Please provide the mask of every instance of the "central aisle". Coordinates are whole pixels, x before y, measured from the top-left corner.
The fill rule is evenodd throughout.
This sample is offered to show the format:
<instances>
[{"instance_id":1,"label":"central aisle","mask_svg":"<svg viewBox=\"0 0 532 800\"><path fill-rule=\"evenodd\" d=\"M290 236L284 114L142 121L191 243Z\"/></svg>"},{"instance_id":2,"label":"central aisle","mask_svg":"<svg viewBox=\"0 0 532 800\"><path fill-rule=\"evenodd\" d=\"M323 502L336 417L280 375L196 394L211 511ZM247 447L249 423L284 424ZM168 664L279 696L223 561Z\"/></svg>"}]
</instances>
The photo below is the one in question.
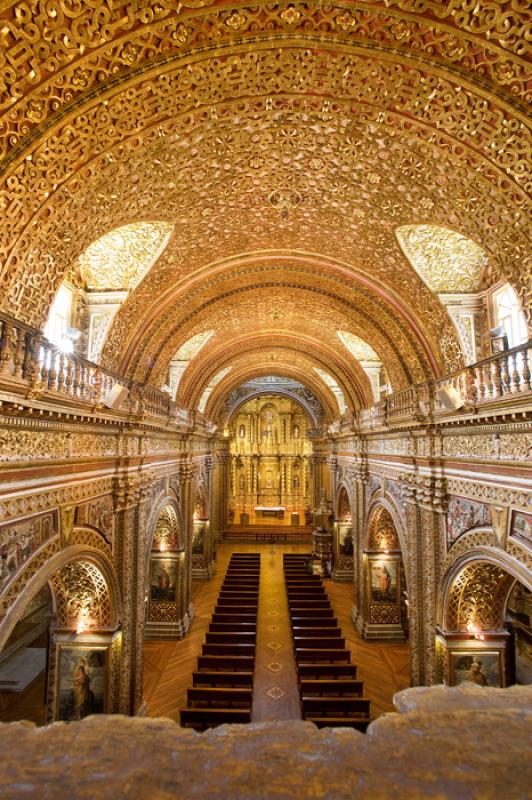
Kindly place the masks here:
<instances>
[{"instance_id":1,"label":"central aisle","mask_svg":"<svg viewBox=\"0 0 532 800\"><path fill-rule=\"evenodd\" d=\"M292 640L284 578L282 549L270 547L269 552L265 547L261 553L261 576L260 580L255 671L254 680L252 721L301 719L295 659L293 655Z\"/></svg>"}]
</instances>

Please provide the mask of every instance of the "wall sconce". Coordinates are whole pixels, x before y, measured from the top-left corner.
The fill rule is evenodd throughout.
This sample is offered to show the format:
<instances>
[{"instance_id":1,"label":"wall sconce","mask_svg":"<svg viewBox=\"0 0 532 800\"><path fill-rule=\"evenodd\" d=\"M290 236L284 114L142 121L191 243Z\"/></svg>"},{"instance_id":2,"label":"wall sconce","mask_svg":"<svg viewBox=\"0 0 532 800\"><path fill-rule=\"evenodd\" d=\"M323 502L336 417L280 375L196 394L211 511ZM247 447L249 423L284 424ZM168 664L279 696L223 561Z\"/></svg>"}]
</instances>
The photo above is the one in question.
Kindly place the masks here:
<instances>
[{"instance_id":1,"label":"wall sconce","mask_svg":"<svg viewBox=\"0 0 532 800\"><path fill-rule=\"evenodd\" d=\"M469 620L466 625L466 628L473 638L477 640L485 640L485 635L481 632L482 630L473 620Z\"/></svg>"},{"instance_id":2,"label":"wall sconce","mask_svg":"<svg viewBox=\"0 0 532 800\"><path fill-rule=\"evenodd\" d=\"M80 612L76 628L76 631L78 634L82 633L86 630L91 626L91 621L89 615L89 611L87 607L83 607Z\"/></svg>"}]
</instances>

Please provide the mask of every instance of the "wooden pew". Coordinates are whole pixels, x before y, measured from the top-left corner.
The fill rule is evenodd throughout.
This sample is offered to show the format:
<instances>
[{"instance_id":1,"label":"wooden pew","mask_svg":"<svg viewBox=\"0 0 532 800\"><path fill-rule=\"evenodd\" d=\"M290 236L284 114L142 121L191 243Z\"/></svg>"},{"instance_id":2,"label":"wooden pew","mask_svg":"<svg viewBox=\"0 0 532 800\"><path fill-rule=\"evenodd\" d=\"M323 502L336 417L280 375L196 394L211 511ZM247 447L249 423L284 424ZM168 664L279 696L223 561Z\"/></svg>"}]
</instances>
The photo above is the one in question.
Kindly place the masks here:
<instances>
[{"instance_id":1,"label":"wooden pew","mask_svg":"<svg viewBox=\"0 0 532 800\"><path fill-rule=\"evenodd\" d=\"M255 644L256 640L256 632L242 632L236 629L231 632L219 632L209 630L206 635L205 643L214 644L218 643L223 644Z\"/></svg>"},{"instance_id":2,"label":"wooden pew","mask_svg":"<svg viewBox=\"0 0 532 800\"><path fill-rule=\"evenodd\" d=\"M325 648L297 647L295 653L295 657L298 664L302 664L319 662L340 663L350 663L350 652L342 648Z\"/></svg>"},{"instance_id":3,"label":"wooden pew","mask_svg":"<svg viewBox=\"0 0 532 800\"><path fill-rule=\"evenodd\" d=\"M342 637L342 633L340 628L326 627L317 627L315 626L311 627L293 626L293 634L294 638L315 638L338 639Z\"/></svg>"},{"instance_id":4,"label":"wooden pew","mask_svg":"<svg viewBox=\"0 0 532 800\"><path fill-rule=\"evenodd\" d=\"M223 686L246 687L252 688L253 682L253 671L241 671L243 672L229 671L225 672L221 671L197 671L193 673L193 686Z\"/></svg>"},{"instance_id":5,"label":"wooden pew","mask_svg":"<svg viewBox=\"0 0 532 800\"><path fill-rule=\"evenodd\" d=\"M236 613L214 613L210 621L214 624L234 624L232 623L241 624L251 624L256 626L257 614L255 613L244 614Z\"/></svg>"},{"instance_id":6,"label":"wooden pew","mask_svg":"<svg viewBox=\"0 0 532 800\"><path fill-rule=\"evenodd\" d=\"M335 717L346 716L361 716L369 719L370 709L370 699L362 697L330 697L302 696L302 709L304 718L311 717L323 717L328 714L330 714Z\"/></svg>"},{"instance_id":7,"label":"wooden pew","mask_svg":"<svg viewBox=\"0 0 532 800\"><path fill-rule=\"evenodd\" d=\"M251 604L245 603L238 604L233 601L225 601L216 605L214 613L230 614L252 615L257 616L258 603Z\"/></svg>"},{"instance_id":8,"label":"wooden pew","mask_svg":"<svg viewBox=\"0 0 532 800\"><path fill-rule=\"evenodd\" d=\"M253 671L254 667L254 655L239 656L225 655L200 655L198 658L198 671L233 671L237 672L248 671Z\"/></svg>"},{"instance_id":9,"label":"wooden pew","mask_svg":"<svg viewBox=\"0 0 532 800\"><path fill-rule=\"evenodd\" d=\"M194 687L187 690L187 704L189 707L195 705L204 705L211 706L222 705L222 707L231 707L235 705L246 708L250 708L252 703L252 688L228 687Z\"/></svg>"},{"instance_id":10,"label":"wooden pew","mask_svg":"<svg viewBox=\"0 0 532 800\"><path fill-rule=\"evenodd\" d=\"M255 644L235 644L213 643L205 642L202 646L202 655L250 656L254 658L255 652Z\"/></svg>"},{"instance_id":11,"label":"wooden pew","mask_svg":"<svg viewBox=\"0 0 532 800\"><path fill-rule=\"evenodd\" d=\"M288 592L287 595L289 602L297 601L298 600L305 601L312 600L310 601L319 600L328 600L328 597L324 590L318 590L309 592L306 590L297 590Z\"/></svg>"},{"instance_id":12,"label":"wooden pew","mask_svg":"<svg viewBox=\"0 0 532 800\"><path fill-rule=\"evenodd\" d=\"M363 681L359 680L330 678L328 679L300 680L300 691L302 696L310 697L315 695L318 696L328 695L339 696L357 696L361 697L363 694Z\"/></svg>"},{"instance_id":13,"label":"wooden pew","mask_svg":"<svg viewBox=\"0 0 532 800\"><path fill-rule=\"evenodd\" d=\"M298 598L294 600L289 599L289 604L290 610L295 609L303 608L316 609L327 609L331 608L329 599L317 600L303 600L300 598Z\"/></svg>"},{"instance_id":14,"label":"wooden pew","mask_svg":"<svg viewBox=\"0 0 532 800\"><path fill-rule=\"evenodd\" d=\"M225 632L232 633L232 632L239 633L251 633L256 635L256 622L252 623L237 621L236 619L231 622L211 622L209 626L209 632L214 632L221 633Z\"/></svg>"},{"instance_id":15,"label":"wooden pew","mask_svg":"<svg viewBox=\"0 0 532 800\"><path fill-rule=\"evenodd\" d=\"M332 616L328 617L308 616L310 617L301 616L293 617L292 615L291 620L292 628L303 627L336 628L338 624L336 618Z\"/></svg>"},{"instance_id":16,"label":"wooden pew","mask_svg":"<svg viewBox=\"0 0 532 800\"><path fill-rule=\"evenodd\" d=\"M251 597L245 597L220 595L218 598L216 609L227 607L242 608L248 608L257 613L258 609L258 599Z\"/></svg>"},{"instance_id":17,"label":"wooden pew","mask_svg":"<svg viewBox=\"0 0 532 800\"><path fill-rule=\"evenodd\" d=\"M356 664L344 663L335 664L331 663L302 663L298 665L298 673L300 681L306 680L335 679L342 680L347 679L356 680L357 668Z\"/></svg>"},{"instance_id":18,"label":"wooden pew","mask_svg":"<svg viewBox=\"0 0 532 800\"><path fill-rule=\"evenodd\" d=\"M337 624L334 616L334 612L331 607L325 608L301 607L292 607L290 610L290 615L292 620L297 619L295 618L333 619L335 624Z\"/></svg>"},{"instance_id":19,"label":"wooden pew","mask_svg":"<svg viewBox=\"0 0 532 800\"><path fill-rule=\"evenodd\" d=\"M296 649L302 648L329 649L339 649L345 647L345 639L342 637L335 637L328 639L324 637L318 637L314 638L310 637L306 637L294 636L294 645Z\"/></svg>"},{"instance_id":20,"label":"wooden pew","mask_svg":"<svg viewBox=\"0 0 532 800\"><path fill-rule=\"evenodd\" d=\"M236 723L243 724L251 722L251 709L231 709L195 708L193 709L184 709L180 710L180 724L184 727L190 727L201 730L223 724L234 724Z\"/></svg>"}]
</instances>

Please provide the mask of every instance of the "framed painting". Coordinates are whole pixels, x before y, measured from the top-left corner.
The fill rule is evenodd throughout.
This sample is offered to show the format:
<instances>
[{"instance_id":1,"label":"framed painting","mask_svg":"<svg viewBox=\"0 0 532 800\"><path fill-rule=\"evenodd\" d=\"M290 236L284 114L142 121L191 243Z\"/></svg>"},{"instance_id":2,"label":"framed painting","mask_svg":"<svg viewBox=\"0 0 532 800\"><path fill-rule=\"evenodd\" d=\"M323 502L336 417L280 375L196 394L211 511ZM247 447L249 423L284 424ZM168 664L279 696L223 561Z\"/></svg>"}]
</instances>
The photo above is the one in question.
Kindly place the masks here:
<instances>
[{"instance_id":1,"label":"framed painting","mask_svg":"<svg viewBox=\"0 0 532 800\"><path fill-rule=\"evenodd\" d=\"M150 597L152 601L175 603L177 596L177 562L175 559L151 557L150 566Z\"/></svg>"},{"instance_id":2,"label":"framed painting","mask_svg":"<svg viewBox=\"0 0 532 800\"><path fill-rule=\"evenodd\" d=\"M67 721L79 720L92 714L105 713L107 709L108 685L109 681L108 670L109 666L108 647L84 643L78 644L59 645L58 650L57 684L56 699L56 720Z\"/></svg>"},{"instance_id":3,"label":"framed painting","mask_svg":"<svg viewBox=\"0 0 532 800\"><path fill-rule=\"evenodd\" d=\"M518 511L512 511L511 531L511 535L525 542L528 546L532 546L532 515Z\"/></svg>"},{"instance_id":4,"label":"framed painting","mask_svg":"<svg viewBox=\"0 0 532 800\"><path fill-rule=\"evenodd\" d=\"M501 681L501 652L496 650L492 651L482 651L474 650L470 651L458 650L450 652L450 673L451 685L455 686L464 683L472 683L479 686L490 687L499 687L503 685Z\"/></svg>"},{"instance_id":5,"label":"framed painting","mask_svg":"<svg viewBox=\"0 0 532 800\"><path fill-rule=\"evenodd\" d=\"M397 602L398 592L398 582L397 578L398 574L397 570L398 564L397 560L371 561L371 603L384 603L388 604Z\"/></svg>"}]
</instances>

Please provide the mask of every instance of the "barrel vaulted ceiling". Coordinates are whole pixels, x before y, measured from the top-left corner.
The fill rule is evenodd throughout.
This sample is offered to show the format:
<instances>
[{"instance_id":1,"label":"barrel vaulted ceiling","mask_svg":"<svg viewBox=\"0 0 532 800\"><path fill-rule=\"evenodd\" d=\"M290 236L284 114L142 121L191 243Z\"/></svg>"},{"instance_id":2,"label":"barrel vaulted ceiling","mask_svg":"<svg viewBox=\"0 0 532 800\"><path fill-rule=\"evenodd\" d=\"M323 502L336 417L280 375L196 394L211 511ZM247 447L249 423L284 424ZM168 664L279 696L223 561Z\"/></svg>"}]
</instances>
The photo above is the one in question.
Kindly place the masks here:
<instances>
[{"instance_id":1,"label":"barrel vaulted ceiling","mask_svg":"<svg viewBox=\"0 0 532 800\"><path fill-rule=\"evenodd\" d=\"M0 0L0 306L31 325L42 326L58 287L90 245L121 226L149 222L171 232L168 242L116 315L102 357L106 365L161 386L170 361L189 337L211 328L215 332L184 372L178 391L186 403L197 403L209 381L224 367L232 367L214 389L206 407L220 405L222 394L255 375L270 373L277 358L275 373L303 380L330 409L333 397L310 367L326 365L353 408L372 399L367 377L337 336L343 330L366 341L386 367L394 389L452 369L462 362L455 330L434 292L464 286L468 292L500 278L510 280L529 309L531 278L529 255L530 134L528 124L530 73L526 50L531 37L531 11L525 0L395 0L325 4L320 2L241 3L188 0L181 2L33 0L11 3ZM467 250L469 283L446 284L438 254L441 250L455 267ZM398 239L398 229L433 255L420 266L406 256Z\"/></svg>"}]
</instances>

